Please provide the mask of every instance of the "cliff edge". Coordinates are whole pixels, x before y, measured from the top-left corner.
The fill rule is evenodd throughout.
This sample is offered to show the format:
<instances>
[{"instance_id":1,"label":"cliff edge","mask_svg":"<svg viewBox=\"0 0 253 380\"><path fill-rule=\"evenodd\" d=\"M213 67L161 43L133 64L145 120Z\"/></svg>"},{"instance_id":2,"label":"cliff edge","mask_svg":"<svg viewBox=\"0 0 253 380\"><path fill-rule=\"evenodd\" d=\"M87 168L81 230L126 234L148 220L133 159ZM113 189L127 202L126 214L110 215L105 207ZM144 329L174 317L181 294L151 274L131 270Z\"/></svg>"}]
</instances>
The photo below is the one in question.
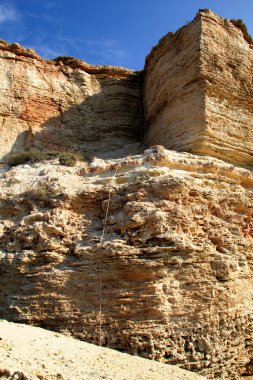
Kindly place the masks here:
<instances>
[{"instance_id":1,"label":"cliff edge","mask_svg":"<svg viewBox=\"0 0 253 380\"><path fill-rule=\"evenodd\" d=\"M252 41L239 21L222 19L208 10L199 12L193 21L176 32L165 36L152 51L142 72L110 67L95 67L70 57L61 57L47 62L30 50L15 44L0 43L0 154L3 160L0 170L0 317L11 321L32 324L71 335L82 340L194 371L210 379L234 380L253 375L253 188ZM95 157L74 163L63 153L67 150L75 150Z\"/></svg>"},{"instance_id":2,"label":"cliff edge","mask_svg":"<svg viewBox=\"0 0 253 380\"><path fill-rule=\"evenodd\" d=\"M132 144L140 141L141 122L140 109L142 86L141 73L117 67L105 66L93 66L72 57L58 57L57 59L45 61L30 49L25 49L18 44L9 44L5 42L0 42L0 132L1 136L0 153L0 159L8 154L31 149L50 150L74 150L88 154L99 155L117 150L128 144Z\"/></svg>"},{"instance_id":3,"label":"cliff edge","mask_svg":"<svg viewBox=\"0 0 253 380\"><path fill-rule=\"evenodd\" d=\"M93 155L111 154L126 145L132 145L131 153L137 153L136 147L142 143L146 147L158 144L174 150L209 155L242 165L253 166L253 110L252 76L253 66L253 44L246 27L241 20L228 20L218 16L209 10L200 10L193 21L181 28L175 33L167 33L152 50L147 58L143 72L108 66L93 66L72 57L59 57L53 60L45 61L32 50L23 48L18 44L9 44L0 40L0 131L1 135L0 158L4 158L7 154L30 149L76 150Z\"/></svg>"},{"instance_id":4,"label":"cliff edge","mask_svg":"<svg viewBox=\"0 0 253 380\"><path fill-rule=\"evenodd\" d=\"M252 84L253 62L253 47L252 40L246 33L247 29L242 27L243 23L228 20L218 16L208 10L203 10L198 13L194 20L179 30L175 34L171 33L163 37L147 58L144 71L145 75L144 92L145 139L146 145L161 144L170 149L208 155L239 164L253 165L253 93Z\"/></svg>"}]
</instances>

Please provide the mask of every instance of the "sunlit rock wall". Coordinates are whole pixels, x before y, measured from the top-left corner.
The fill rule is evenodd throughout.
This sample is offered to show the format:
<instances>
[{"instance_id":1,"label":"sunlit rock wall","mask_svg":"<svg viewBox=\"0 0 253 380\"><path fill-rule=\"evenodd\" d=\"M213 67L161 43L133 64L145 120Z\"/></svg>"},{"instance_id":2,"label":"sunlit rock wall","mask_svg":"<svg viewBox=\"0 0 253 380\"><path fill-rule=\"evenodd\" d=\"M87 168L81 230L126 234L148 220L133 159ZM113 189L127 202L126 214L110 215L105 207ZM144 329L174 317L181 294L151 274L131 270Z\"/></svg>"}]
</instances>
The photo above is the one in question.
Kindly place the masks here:
<instances>
[{"instance_id":1,"label":"sunlit rock wall","mask_svg":"<svg viewBox=\"0 0 253 380\"><path fill-rule=\"evenodd\" d=\"M99 344L101 338L102 345L199 372L211 379L239 380L241 374L253 375L253 213L252 172L210 157L151 149L143 155L126 157L120 160L96 160L86 168L68 167L47 163L15 167L0 176L0 318L43 326L49 329L69 333L88 342ZM108 219L105 214L110 197ZM104 225L105 230L103 246L101 240ZM119 172L114 178L116 166Z\"/></svg>"},{"instance_id":2,"label":"sunlit rock wall","mask_svg":"<svg viewBox=\"0 0 253 380\"><path fill-rule=\"evenodd\" d=\"M253 91L252 86L253 64L253 45L249 44L244 37L242 30L229 21L217 16L209 10L199 12L193 21L173 34L166 35L151 52L146 61L145 72L144 99L145 129L145 141L146 145L160 144L179 151L185 151L210 155L241 164L253 164Z\"/></svg>"},{"instance_id":3,"label":"sunlit rock wall","mask_svg":"<svg viewBox=\"0 0 253 380\"><path fill-rule=\"evenodd\" d=\"M126 144L137 143L140 139L140 93L141 83L138 73L130 70L115 67L91 66L82 61L71 58L61 58L51 61L44 61L31 50L23 48L17 44L9 45L1 41L0 49L0 158L9 153L31 148L64 150L71 149L99 154L121 148Z\"/></svg>"}]
</instances>

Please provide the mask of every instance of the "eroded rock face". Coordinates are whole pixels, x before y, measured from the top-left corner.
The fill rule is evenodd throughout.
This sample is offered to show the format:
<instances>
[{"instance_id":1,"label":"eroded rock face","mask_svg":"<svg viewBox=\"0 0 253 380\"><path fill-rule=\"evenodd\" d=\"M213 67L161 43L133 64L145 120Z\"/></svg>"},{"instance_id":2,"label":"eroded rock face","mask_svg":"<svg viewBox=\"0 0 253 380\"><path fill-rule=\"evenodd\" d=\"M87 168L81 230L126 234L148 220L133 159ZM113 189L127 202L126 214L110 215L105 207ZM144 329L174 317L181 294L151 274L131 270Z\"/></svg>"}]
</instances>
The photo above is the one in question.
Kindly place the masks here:
<instances>
[{"instance_id":1,"label":"eroded rock face","mask_svg":"<svg viewBox=\"0 0 253 380\"><path fill-rule=\"evenodd\" d=\"M151 147L144 155L125 157L140 142L142 85L139 73L115 67L95 67L70 57L44 61L31 50L0 42L0 98L1 133L0 155L32 148L61 150L72 149L126 158L110 160L95 159L91 164L80 163L74 168L61 167L56 159L51 163L32 163L11 168L1 167L0 184L0 316L9 320L31 323L67 333L88 341L196 371L212 379L239 379L240 375L253 375L253 217L253 172L213 158L165 150L160 146ZM223 158L228 161L252 165L252 103L252 47L239 28L209 11L199 13L193 21L173 35L167 35L151 53L146 63L144 100L146 145L161 143L170 148Z\"/></svg>"},{"instance_id":2,"label":"eroded rock face","mask_svg":"<svg viewBox=\"0 0 253 380\"><path fill-rule=\"evenodd\" d=\"M205 81L201 76L199 55L202 30L200 20L197 19L185 27L178 31L175 35L171 33L161 39L159 44L153 48L146 60L145 68L144 97L145 133L145 142L148 146L156 144L161 144L169 148L180 151L190 151L202 135L205 124L204 118L205 96Z\"/></svg>"},{"instance_id":3,"label":"eroded rock face","mask_svg":"<svg viewBox=\"0 0 253 380\"><path fill-rule=\"evenodd\" d=\"M138 73L126 69L114 67L93 66L73 58L63 57L47 62L35 54L32 50L23 48L17 44L9 45L1 41L0 46L0 133L1 137L0 152L0 158L4 157L6 154L31 148L63 150L74 149L83 152L89 152L100 154L120 148L126 144L137 143L140 139L140 111L141 79Z\"/></svg>"},{"instance_id":4,"label":"eroded rock face","mask_svg":"<svg viewBox=\"0 0 253 380\"><path fill-rule=\"evenodd\" d=\"M160 144L178 151L184 151L205 154L242 164L253 164L253 94L252 84L253 62L253 45L246 40L242 30L229 21L217 16L209 10L199 12L193 21L179 30L175 34L171 33L164 37L147 58L145 68L144 105L144 111L146 122L145 140L147 145Z\"/></svg>"},{"instance_id":5,"label":"eroded rock face","mask_svg":"<svg viewBox=\"0 0 253 380\"><path fill-rule=\"evenodd\" d=\"M144 141L147 146L158 144L179 151L206 154L240 164L253 165L253 94L252 90L253 50L252 40L246 36L239 24L217 16L209 10L203 10L198 13L194 20L174 33L168 33L151 52L147 58L144 70L145 81L143 87L142 73L116 67L94 66L70 57L62 57L46 62L30 49L24 49L19 45L0 42L0 132L1 136L0 159L8 153L32 148L62 150L73 149L101 155L106 152L112 152L128 144ZM142 109L142 94L144 90L144 113Z\"/></svg>"},{"instance_id":6,"label":"eroded rock face","mask_svg":"<svg viewBox=\"0 0 253 380\"><path fill-rule=\"evenodd\" d=\"M144 154L112 161L96 160L88 167L81 164L75 168L65 168L58 165L38 164L18 166L1 175L1 236L0 317L38 325L64 332L68 332L81 339L106 346L196 371L212 379L238 379L241 374L252 374L253 346L253 225L252 172L215 159L174 152L155 147ZM104 218L110 196L108 219ZM104 225L105 229L103 245L101 239Z\"/></svg>"}]
</instances>

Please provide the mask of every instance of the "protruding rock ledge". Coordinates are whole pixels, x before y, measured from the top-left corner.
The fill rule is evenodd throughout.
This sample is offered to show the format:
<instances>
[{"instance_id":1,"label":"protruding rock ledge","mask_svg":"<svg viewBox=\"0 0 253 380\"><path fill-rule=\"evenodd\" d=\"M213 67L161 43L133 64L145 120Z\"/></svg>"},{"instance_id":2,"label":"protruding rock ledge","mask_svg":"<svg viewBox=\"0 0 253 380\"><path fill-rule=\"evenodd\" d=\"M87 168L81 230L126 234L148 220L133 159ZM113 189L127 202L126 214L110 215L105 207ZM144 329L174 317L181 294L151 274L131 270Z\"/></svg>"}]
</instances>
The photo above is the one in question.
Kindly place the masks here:
<instances>
[{"instance_id":1,"label":"protruding rock ledge","mask_svg":"<svg viewBox=\"0 0 253 380\"><path fill-rule=\"evenodd\" d=\"M139 75L141 71L136 71L122 67L106 65L93 65L86 62L80 59L74 57L66 56L60 56L53 59L49 59L47 60L41 57L34 49L26 48L21 45L17 43L9 43L3 40L0 40L0 50L4 51L8 51L18 56L31 58L42 62L46 62L50 64L54 64L57 66L68 66L74 69L78 68L90 74L103 74L111 76L115 75L122 78L132 76Z\"/></svg>"}]
</instances>

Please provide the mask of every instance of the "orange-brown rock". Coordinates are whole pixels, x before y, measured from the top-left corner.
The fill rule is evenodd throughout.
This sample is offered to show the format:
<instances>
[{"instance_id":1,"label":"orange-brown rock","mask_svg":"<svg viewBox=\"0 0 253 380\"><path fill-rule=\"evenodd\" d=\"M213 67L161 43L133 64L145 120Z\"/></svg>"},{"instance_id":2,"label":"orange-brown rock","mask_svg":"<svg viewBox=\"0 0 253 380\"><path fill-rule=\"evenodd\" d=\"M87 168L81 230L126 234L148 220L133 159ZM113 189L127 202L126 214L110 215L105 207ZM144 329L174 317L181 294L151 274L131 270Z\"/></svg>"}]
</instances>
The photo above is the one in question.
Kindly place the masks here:
<instances>
[{"instance_id":1,"label":"orange-brown rock","mask_svg":"<svg viewBox=\"0 0 253 380\"><path fill-rule=\"evenodd\" d=\"M160 143L177 151L166 150L157 144L140 155L128 156L140 143L142 74L120 68L89 65L68 56L45 62L34 51L0 41L0 158L10 153L34 148L60 150L71 149L96 153L97 158L90 163L79 162L76 167L62 167L56 155L51 162L29 162L12 168L2 165L0 171L0 318L33 324L73 335L84 340L195 371L211 379L236 380L242 376L253 375L253 173L250 167L253 163L252 72L252 43L241 22L225 20L208 11L201 11L193 21L174 34L167 34L152 51L146 62L144 91L145 143L149 145ZM247 170L237 164L249 165Z\"/></svg>"},{"instance_id":2,"label":"orange-brown rock","mask_svg":"<svg viewBox=\"0 0 253 380\"><path fill-rule=\"evenodd\" d=\"M253 61L253 46L251 38L246 35L241 23L221 18L208 10L199 12L193 21L179 30L175 34L170 33L160 40L159 44L152 50L146 61L145 70L144 103L144 111L146 122L145 140L147 145L160 144L178 151L184 151L205 154L242 164L253 164L253 94L252 83Z\"/></svg>"},{"instance_id":3,"label":"orange-brown rock","mask_svg":"<svg viewBox=\"0 0 253 380\"><path fill-rule=\"evenodd\" d=\"M140 139L140 114L141 78L138 72L116 67L104 66L92 66L82 61L69 57L60 57L54 60L46 61L39 57L32 50L23 48L17 44L10 45L2 41L0 45L0 133L1 137L0 152L0 158L9 153L32 148L61 150L72 149L99 154L106 152L111 152L128 144L137 143Z\"/></svg>"},{"instance_id":4,"label":"orange-brown rock","mask_svg":"<svg viewBox=\"0 0 253 380\"><path fill-rule=\"evenodd\" d=\"M107 161L96 159L88 168L82 164L72 169L49 163L22 165L2 173L0 180L1 197L0 218L0 269L0 318L33 324L71 334L88 342L98 343L130 353L172 364L197 372L211 379L238 379L241 374L252 374L253 346L252 312L253 308L253 198L252 194L253 180L252 172L226 163L217 159L167 151L160 147L154 147L142 155ZM105 218L109 198L109 218ZM101 239L104 226L105 232L102 245Z\"/></svg>"},{"instance_id":5,"label":"orange-brown rock","mask_svg":"<svg viewBox=\"0 0 253 380\"><path fill-rule=\"evenodd\" d=\"M151 52L147 58L144 70L145 79L144 90L144 114L145 124L142 132L142 94L143 90L142 73L121 68L106 66L93 66L72 57L61 57L47 62L30 49L25 49L18 44L8 44L0 40L0 100L0 130L1 136L0 157L4 157L8 153L31 148L63 150L72 149L100 154L112 152L128 144L140 142L142 134L146 145L160 144L178 151L206 154L241 164L253 165L253 117L252 84L253 50L252 39L248 36L242 23L235 20L230 21L217 16L209 10L201 10L194 20L174 33L168 33Z\"/></svg>"}]
</instances>

